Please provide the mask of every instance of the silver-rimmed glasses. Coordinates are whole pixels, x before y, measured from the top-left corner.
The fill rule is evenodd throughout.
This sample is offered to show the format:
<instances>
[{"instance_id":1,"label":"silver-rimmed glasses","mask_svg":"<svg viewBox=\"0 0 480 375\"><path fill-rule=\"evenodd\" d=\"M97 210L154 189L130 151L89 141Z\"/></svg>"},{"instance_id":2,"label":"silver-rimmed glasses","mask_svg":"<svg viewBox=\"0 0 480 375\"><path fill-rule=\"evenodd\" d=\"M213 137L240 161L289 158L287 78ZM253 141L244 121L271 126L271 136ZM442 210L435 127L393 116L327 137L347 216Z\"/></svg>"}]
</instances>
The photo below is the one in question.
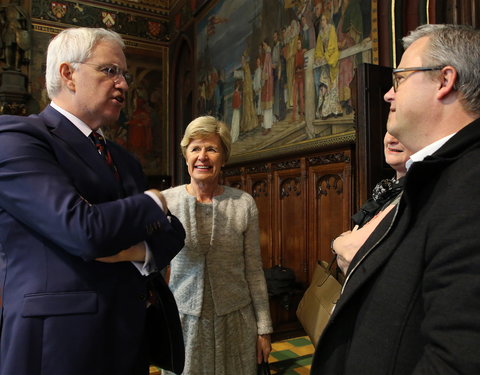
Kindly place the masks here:
<instances>
[{"instance_id":1,"label":"silver-rimmed glasses","mask_svg":"<svg viewBox=\"0 0 480 375\"><path fill-rule=\"evenodd\" d=\"M392 74L392 81L394 92L397 92L398 86L404 81L412 74L416 72L436 71L444 68L444 66L437 66L433 67L413 67L393 69ZM410 72L409 74L403 75L399 75L397 74L402 73L405 72Z\"/></svg>"},{"instance_id":2,"label":"silver-rimmed glasses","mask_svg":"<svg viewBox=\"0 0 480 375\"><path fill-rule=\"evenodd\" d=\"M132 76L117 65L115 64L97 64L85 62L71 62L76 63L88 65L94 67L97 71L101 72L111 79L117 84L122 76L129 86L132 82Z\"/></svg>"}]
</instances>

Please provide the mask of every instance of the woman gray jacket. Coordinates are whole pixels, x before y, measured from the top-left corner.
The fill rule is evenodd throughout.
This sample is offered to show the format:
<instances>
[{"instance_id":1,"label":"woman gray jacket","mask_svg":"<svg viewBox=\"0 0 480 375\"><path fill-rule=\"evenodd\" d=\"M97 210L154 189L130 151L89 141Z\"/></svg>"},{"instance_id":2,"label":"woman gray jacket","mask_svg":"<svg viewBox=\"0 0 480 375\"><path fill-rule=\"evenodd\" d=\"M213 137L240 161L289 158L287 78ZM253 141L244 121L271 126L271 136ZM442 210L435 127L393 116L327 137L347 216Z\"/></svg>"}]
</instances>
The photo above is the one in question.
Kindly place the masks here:
<instances>
[{"instance_id":1,"label":"woman gray jacket","mask_svg":"<svg viewBox=\"0 0 480 375\"><path fill-rule=\"evenodd\" d=\"M257 320L258 335L272 332L266 284L261 262L258 223L258 212L253 198L248 194L240 190L225 186L223 194L213 197L213 227L209 251L205 253L199 252L197 244L197 223L195 217L196 198L187 193L185 184L162 192L169 204L169 210L183 223L186 233L185 246L171 262L171 273L169 285L173 292L180 312L187 315L200 316L202 309L204 277L206 268L208 275L216 275L209 278L216 314L223 315L238 310L252 302Z\"/></svg>"}]
</instances>

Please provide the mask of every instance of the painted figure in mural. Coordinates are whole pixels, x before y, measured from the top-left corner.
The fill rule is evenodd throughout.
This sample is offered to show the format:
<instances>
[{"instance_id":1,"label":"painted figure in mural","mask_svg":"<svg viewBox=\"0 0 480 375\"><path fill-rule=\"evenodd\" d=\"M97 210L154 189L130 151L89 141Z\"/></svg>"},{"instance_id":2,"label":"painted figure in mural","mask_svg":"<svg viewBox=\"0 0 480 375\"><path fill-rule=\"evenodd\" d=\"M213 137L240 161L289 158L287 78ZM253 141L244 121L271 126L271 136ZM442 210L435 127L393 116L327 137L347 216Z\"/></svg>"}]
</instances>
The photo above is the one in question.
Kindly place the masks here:
<instances>
[{"instance_id":1,"label":"painted figure in mural","mask_svg":"<svg viewBox=\"0 0 480 375\"><path fill-rule=\"evenodd\" d=\"M318 79L319 93L316 114L316 118L326 119L332 116L338 116L342 114L342 110L339 102L338 89L339 59L339 52L338 48L337 37L334 26L328 23L327 17L324 13L321 17L321 27L317 38L317 42L315 50L315 63L319 66L315 69L320 73L317 75Z\"/></svg>"},{"instance_id":2,"label":"painted figure in mural","mask_svg":"<svg viewBox=\"0 0 480 375\"><path fill-rule=\"evenodd\" d=\"M274 78L274 105L273 109L274 117L276 121L280 121L284 119L286 115L286 110L284 94L284 77L286 73L285 68L285 59L283 55L282 50L283 45L280 34L277 30L273 35L274 44L273 48L272 57L273 70Z\"/></svg>"},{"instance_id":3,"label":"painted figure in mural","mask_svg":"<svg viewBox=\"0 0 480 375\"><path fill-rule=\"evenodd\" d=\"M137 95L136 102L136 107L132 115L131 120L127 122L128 126L128 149L137 156L142 163L145 163L147 155L152 151L152 130L151 111L147 101L143 98Z\"/></svg>"},{"instance_id":4,"label":"painted figure in mural","mask_svg":"<svg viewBox=\"0 0 480 375\"><path fill-rule=\"evenodd\" d=\"M232 109L233 111L231 125L231 133L232 143L237 141L239 136L240 130L240 113L242 100L242 96L240 90L241 81L237 80L235 83L235 89L232 96Z\"/></svg>"},{"instance_id":5,"label":"painted figure in mural","mask_svg":"<svg viewBox=\"0 0 480 375\"><path fill-rule=\"evenodd\" d=\"M243 133L245 133L257 127L258 123L257 116L255 112L254 95L253 87L252 76L249 63L248 52L245 50L242 56L243 84L243 95L240 128Z\"/></svg>"},{"instance_id":6,"label":"painted figure in mural","mask_svg":"<svg viewBox=\"0 0 480 375\"><path fill-rule=\"evenodd\" d=\"M212 77L214 77L211 82L214 82L213 97L214 95L213 106L214 106L213 111L215 117L223 120L224 112L224 85L223 76L222 72L218 73L217 69L213 68L212 73Z\"/></svg>"},{"instance_id":7,"label":"painted figure in mural","mask_svg":"<svg viewBox=\"0 0 480 375\"><path fill-rule=\"evenodd\" d=\"M155 135L155 131L161 129L162 119L161 121L161 116L163 108L163 96L161 86L155 86L149 95L149 106L151 110L152 133L153 140L159 140L161 136L156 134ZM153 148L154 146L154 150L156 146L154 143Z\"/></svg>"},{"instance_id":8,"label":"painted figure in mural","mask_svg":"<svg viewBox=\"0 0 480 375\"><path fill-rule=\"evenodd\" d=\"M281 48L280 44L279 35L277 31L275 31L272 37L273 41L272 52L272 68L274 85L273 94L274 97L273 102L273 108L274 122L278 121L279 110L280 106L279 106L278 83L278 75L277 73L280 66L280 48Z\"/></svg>"},{"instance_id":9,"label":"painted figure in mural","mask_svg":"<svg viewBox=\"0 0 480 375\"><path fill-rule=\"evenodd\" d=\"M297 40L300 36L299 33L300 31L298 21L294 18L287 29L287 38L286 53L285 57L287 62L287 83L289 91L288 94L288 106L290 109L293 105L293 90L295 75L295 56L297 49Z\"/></svg>"},{"instance_id":10,"label":"painted figure in mural","mask_svg":"<svg viewBox=\"0 0 480 375\"><path fill-rule=\"evenodd\" d=\"M321 18L323 7L323 2L320 0L315 0L314 11L314 24L316 40L316 47L318 44L318 35L320 31L321 25ZM314 64L313 73L314 78L315 96L317 103L320 93L320 68L316 67L316 64Z\"/></svg>"},{"instance_id":11,"label":"painted figure in mural","mask_svg":"<svg viewBox=\"0 0 480 375\"><path fill-rule=\"evenodd\" d=\"M361 9L358 0L344 0L340 10L340 16L339 23L337 27L338 45L340 50L344 50L357 44L361 41L363 34L363 23ZM352 110L350 84L353 78L356 65L356 60L355 56L351 56L340 59L339 78L338 84L339 90L339 99L345 113L349 114Z\"/></svg>"},{"instance_id":12,"label":"painted figure in mural","mask_svg":"<svg viewBox=\"0 0 480 375\"><path fill-rule=\"evenodd\" d=\"M205 88L206 100L206 113L212 114L213 113L214 103L213 104L214 98L214 94L215 82L212 80L216 77L213 76L211 71L209 71L206 76L206 84Z\"/></svg>"},{"instance_id":13,"label":"painted figure in mural","mask_svg":"<svg viewBox=\"0 0 480 375\"><path fill-rule=\"evenodd\" d=\"M307 50L309 50L315 47L315 31L312 23L307 14L303 14L301 17L301 21L303 45L302 47Z\"/></svg>"},{"instance_id":14,"label":"painted figure in mural","mask_svg":"<svg viewBox=\"0 0 480 375\"><path fill-rule=\"evenodd\" d=\"M284 73L282 79L284 83L284 97L285 107L287 108L289 105L290 92L291 90L289 86L289 77L288 64L287 60L290 53L289 44L289 32L290 26L282 27L282 47L281 54L283 58L283 61L285 65L284 69Z\"/></svg>"},{"instance_id":15,"label":"painted figure in mural","mask_svg":"<svg viewBox=\"0 0 480 375\"><path fill-rule=\"evenodd\" d=\"M104 129L104 133L107 138L111 140L125 148L129 147L128 146L128 120L122 108L118 121L109 127Z\"/></svg>"},{"instance_id":16,"label":"painted figure in mural","mask_svg":"<svg viewBox=\"0 0 480 375\"><path fill-rule=\"evenodd\" d=\"M300 38L297 38L297 50L295 54L295 71L293 93L292 121L295 121L297 118L297 109L298 101L300 104L300 108L298 112L298 119L302 120L304 118L305 106L304 94L305 80L305 71L304 67L305 63L304 56L305 51L302 47L302 42Z\"/></svg>"},{"instance_id":17,"label":"painted figure in mural","mask_svg":"<svg viewBox=\"0 0 480 375\"><path fill-rule=\"evenodd\" d=\"M206 84L204 80L199 81L198 94L198 106L197 106L199 114L205 114L206 112L206 105L207 107L206 98Z\"/></svg>"},{"instance_id":18,"label":"painted figure in mural","mask_svg":"<svg viewBox=\"0 0 480 375\"><path fill-rule=\"evenodd\" d=\"M260 123L262 123L261 118L262 114L261 101L262 77L262 68L261 61L260 57L256 57L256 69L254 74L253 83L253 88L255 95L255 103L256 111L257 119L258 117Z\"/></svg>"},{"instance_id":19,"label":"painted figure in mural","mask_svg":"<svg viewBox=\"0 0 480 375\"><path fill-rule=\"evenodd\" d=\"M0 7L0 16L2 57L5 61L5 70L15 70L19 71L22 65L24 65L28 60L26 55L31 47L31 38L29 30L28 16L23 8L13 3Z\"/></svg>"},{"instance_id":20,"label":"painted figure in mural","mask_svg":"<svg viewBox=\"0 0 480 375\"><path fill-rule=\"evenodd\" d=\"M263 114L263 123L264 131L261 133L264 135L268 134L271 130L273 122L273 75L272 60L271 49L266 40L263 43L264 56L265 56L262 68L262 78L261 101L262 108Z\"/></svg>"},{"instance_id":21,"label":"painted figure in mural","mask_svg":"<svg viewBox=\"0 0 480 375\"><path fill-rule=\"evenodd\" d=\"M212 78L211 83L212 81L213 100L213 104L212 112L218 119L219 115L223 117L223 113L220 113L220 111L223 112L223 82L220 73L216 68L212 68L211 74Z\"/></svg>"},{"instance_id":22,"label":"painted figure in mural","mask_svg":"<svg viewBox=\"0 0 480 375\"><path fill-rule=\"evenodd\" d=\"M320 28L320 18L322 14L323 8L323 1L321 0L315 0L314 8L313 12L314 14L313 23L315 31L316 39L318 35Z\"/></svg>"}]
</instances>

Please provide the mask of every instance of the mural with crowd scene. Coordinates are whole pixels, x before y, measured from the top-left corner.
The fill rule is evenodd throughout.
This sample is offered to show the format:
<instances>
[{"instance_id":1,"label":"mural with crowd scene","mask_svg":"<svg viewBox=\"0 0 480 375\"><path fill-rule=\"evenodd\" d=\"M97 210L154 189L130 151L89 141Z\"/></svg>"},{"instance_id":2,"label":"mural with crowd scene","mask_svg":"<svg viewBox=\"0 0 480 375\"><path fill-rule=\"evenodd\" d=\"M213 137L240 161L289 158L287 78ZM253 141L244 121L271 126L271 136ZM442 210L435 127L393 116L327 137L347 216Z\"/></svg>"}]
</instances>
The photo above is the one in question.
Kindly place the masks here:
<instances>
[{"instance_id":1,"label":"mural with crowd scene","mask_svg":"<svg viewBox=\"0 0 480 375\"><path fill-rule=\"evenodd\" d=\"M248 155L263 152L281 153L286 146L306 144L317 139L353 131L353 112L350 85L357 65L362 62L377 63L377 57L374 53L377 49L376 24L377 2L369 0L240 0L219 0L203 12L196 25L197 95L197 113L213 115L225 121L231 128L233 143L232 160L248 159Z\"/></svg>"}]
</instances>

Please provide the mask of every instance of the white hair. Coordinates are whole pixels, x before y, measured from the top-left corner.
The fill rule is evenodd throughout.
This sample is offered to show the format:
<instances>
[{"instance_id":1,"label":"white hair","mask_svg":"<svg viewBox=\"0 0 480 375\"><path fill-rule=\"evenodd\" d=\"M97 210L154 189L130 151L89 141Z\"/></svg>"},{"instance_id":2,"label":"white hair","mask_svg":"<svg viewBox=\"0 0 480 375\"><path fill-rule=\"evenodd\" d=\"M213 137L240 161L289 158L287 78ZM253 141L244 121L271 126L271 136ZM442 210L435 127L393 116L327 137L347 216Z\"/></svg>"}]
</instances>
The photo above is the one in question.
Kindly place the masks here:
<instances>
[{"instance_id":1,"label":"white hair","mask_svg":"<svg viewBox=\"0 0 480 375\"><path fill-rule=\"evenodd\" d=\"M71 63L75 70L78 65L74 63L82 62L88 59L91 55L92 51L100 41L109 41L118 44L123 50L125 47L124 41L118 33L101 28L93 28L81 27L79 28L72 28L66 29L59 33L50 43L47 50L46 69L46 86L49 98L52 99L60 92L62 85L59 68L62 63Z\"/></svg>"}]
</instances>

